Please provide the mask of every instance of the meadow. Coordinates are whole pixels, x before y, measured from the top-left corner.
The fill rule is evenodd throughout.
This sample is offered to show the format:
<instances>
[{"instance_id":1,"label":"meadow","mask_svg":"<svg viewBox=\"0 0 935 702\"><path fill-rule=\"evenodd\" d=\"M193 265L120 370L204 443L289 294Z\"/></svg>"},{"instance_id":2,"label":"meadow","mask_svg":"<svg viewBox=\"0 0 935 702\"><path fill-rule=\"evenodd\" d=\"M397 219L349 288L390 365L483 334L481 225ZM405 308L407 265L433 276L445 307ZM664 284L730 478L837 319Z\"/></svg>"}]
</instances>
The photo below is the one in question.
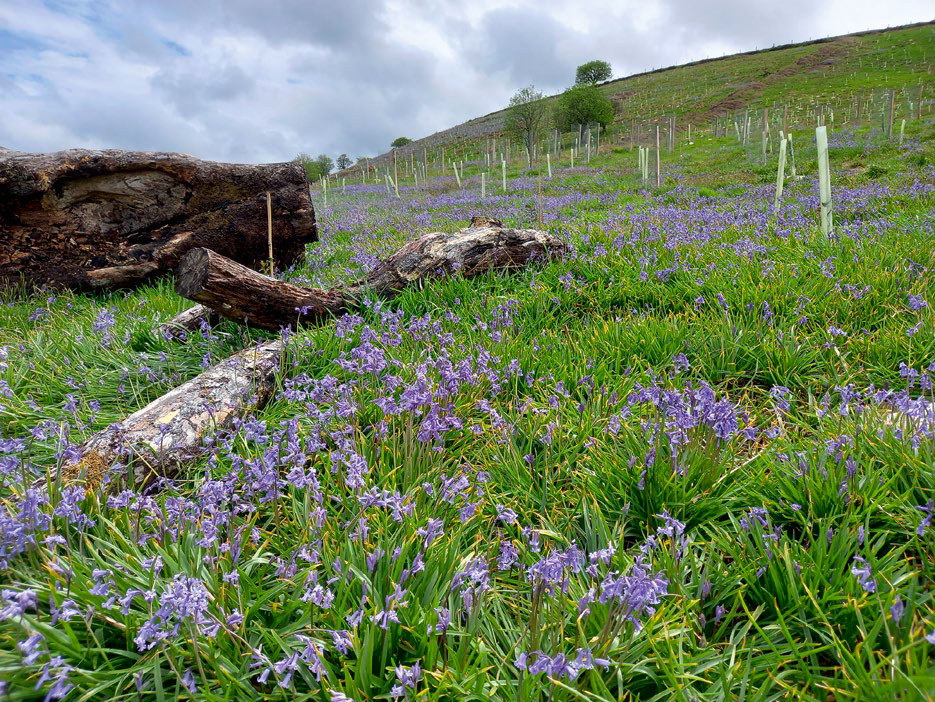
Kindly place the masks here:
<instances>
[{"instance_id":1,"label":"meadow","mask_svg":"<svg viewBox=\"0 0 935 702\"><path fill-rule=\"evenodd\" d=\"M61 480L58 470L84 439L242 347L271 337L227 322L175 341L153 330L188 305L165 279L130 293L7 292L0 309L0 678L10 700L416 700L910 700L935 698L935 389L935 126L930 117L908 122L902 144L873 125L830 128L834 232L821 234L813 124L795 124L797 179L789 179L775 213L776 149L762 163L758 146L702 133L663 156L662 187L640 181L636 152L611 138L587 165L553 162L553 173L512 163L503 193L496 168L480 187L484 161L466 163L461 188L451 175L399 186L399 198L381 180L314 192L322 239L288 278L309 285L333 285L353 279L414 235L465 227L474 213L497 217L507 226L544 227L569 244L566 258L471 280L450 276L318 326L286 333L279 385L272 403L213 439L193 469L146 490L127 482L120 464L93 490Z\"/></svg>"}]
</instances>

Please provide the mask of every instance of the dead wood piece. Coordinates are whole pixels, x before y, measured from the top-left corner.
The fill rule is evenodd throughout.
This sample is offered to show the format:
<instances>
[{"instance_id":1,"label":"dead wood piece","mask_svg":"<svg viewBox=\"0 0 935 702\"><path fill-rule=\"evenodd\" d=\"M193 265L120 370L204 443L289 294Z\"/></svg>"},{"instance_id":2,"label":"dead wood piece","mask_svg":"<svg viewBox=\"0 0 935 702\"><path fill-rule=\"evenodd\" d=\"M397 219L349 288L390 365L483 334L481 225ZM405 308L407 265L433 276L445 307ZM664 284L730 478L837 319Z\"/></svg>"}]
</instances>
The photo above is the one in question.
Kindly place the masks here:
<instances>
[{"instance_id":1,"label":"dead wood piece","mask_svg":"<svg viewBox=\"0 0 935 702\"><path fill-rule=\"evenodd\" d=\"M150 483L155 477L172 477L183 464L196 458L203 450L205 438L220 430L229 429L235 420L264 405L272 394L283 346L279 339L239 352L152 402L120 422L94 435L81 446L81 460L63 467L63 480L72 481L83 478L89 486L97 485L108 469L116 463L132 462L134 484L138 486Z\"/></svg>"},{"instance_id":2,"label":"dead wood piece","mask_svg":"<svg viewBox=\"0 0 935 702\"><path fill-rule=\"evenodd\" d=\"M389 297L418 280L457 273L465 277L472 277L492 270L522 267L537 260L544 261L563 252L564 244L555 236L538 230L504 228L495 220L483 217L476 217L471 221L479 224L453 233L428 233L408 243L374 268L363 281L350 288L353 293L368 291L383 297Z\"/></svg>"},{"instance_id":3,"label":"dead wood piece","mask_svg":"<svg viewBox=\"0 0 935 702\"><path fill-rule=\"evenodd\" d=\"M358 304L364 295L390 298L409 285L443 275L458 274L469 277L493 270L521 267L537 260L546 260L564 251L564 243L550 234L537 230L503 228L496 220L476 216L472 221L475 225L452 234L439 232L426 234L408 243L373 269L365 278L346 288L321 290L299 287L249 270L213 251L195 248L183 258L178 270L176 288L179 294L212 309L222 316L250 326L272 330L293 326L299 321L312 321L340 313Z\"/></svg>"},{"instance_id":4,"label":"dead wood piece","mask_svg":"<svg viewBox=\"0 0 935 702\"><path fill-rule=\"evenodd\" d=\"M174 269L187 250L205 246L250 267L259 267L269 256L266 193L270 192L273 224L273 251L278 268L284 269L303 256L306 244L317 240L317 230L305 170L296 163L253 165L217 163L175 153L152 153L115 150L94 151L79 149L42 154L0 150L0 284L53 284L82 289L108 289L130 287Z\"/></svg>"},{"instance_id":5,"label":"dead wood piece","mask_svg":"<svg viewBox=\"0 0 935 702\"><path fill-rule=\"evenodd\" d=\"M209 327L215 326L221 318L210 309L202 305L198 304L183 311L168 321L157 326L156 332L168 339L178 339L189 332L198 331L205 325Z\"/></svg>"},{"instance_id":6,"label":"dead wood piece","mask_svg":"<svg viewBox=\"0 0 935 702\"><path fill-rule=\"evenodd\" d=\"M183 259L177 273L176 289L179 294L201 304L222 316L253 327L275 330L295 325L300 317L309 320L339 313L345 309L350 298L345 293L303 288L256 272L208 249L201 248L190 251Z\"/></svg>"}]
</instances>

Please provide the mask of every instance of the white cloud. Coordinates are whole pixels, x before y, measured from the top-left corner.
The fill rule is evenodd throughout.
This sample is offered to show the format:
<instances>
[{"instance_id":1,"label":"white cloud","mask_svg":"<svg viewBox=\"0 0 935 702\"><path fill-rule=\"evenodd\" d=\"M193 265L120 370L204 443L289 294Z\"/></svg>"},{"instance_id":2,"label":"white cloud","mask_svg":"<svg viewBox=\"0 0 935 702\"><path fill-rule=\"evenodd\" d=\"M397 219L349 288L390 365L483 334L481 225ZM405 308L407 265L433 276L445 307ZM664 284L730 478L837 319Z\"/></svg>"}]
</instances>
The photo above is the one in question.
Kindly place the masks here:
<instances>
[{"instance_id":1,"label":"white cloud","mask_svg":"<svg viewBox=\"0 0 935 702\"><path fill-rule=\"evenodd\" d=\"M905 0L897 6L866 2L794 0L785 4L762 0L720 0L714 4L687 0L578 2L574 0L452 3L441 0L279 0L259 5L253 0L71 0L0 0L0 145L33 151L82 146L184 151L207 158L253 162L289 159L300 151L361 155L381 153L395 136L419 137L502 107L516 89L531 82L550 91L572 82L575 65L595 57L610 60L617 76L712 55L927 18L928 6L920 0Z\"/></svg>"}]
</instances>

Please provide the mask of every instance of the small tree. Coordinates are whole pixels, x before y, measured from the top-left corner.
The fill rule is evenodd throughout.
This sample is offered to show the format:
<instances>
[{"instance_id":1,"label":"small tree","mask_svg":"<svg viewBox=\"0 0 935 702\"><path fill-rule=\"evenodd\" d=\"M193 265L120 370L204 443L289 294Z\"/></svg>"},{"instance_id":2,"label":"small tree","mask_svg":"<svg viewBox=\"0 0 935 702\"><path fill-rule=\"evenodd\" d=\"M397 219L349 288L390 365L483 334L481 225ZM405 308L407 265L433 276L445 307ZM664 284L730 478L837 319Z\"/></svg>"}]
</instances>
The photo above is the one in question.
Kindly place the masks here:
<instances>
[{"instance_id":1,"label":"small tree","mask_svg":"<svg viewBox=\"0 0 935 702\"><path fill-rule=\"evenodd\" d=\"M543 99L543 93L537 90L532 84L514 93L510 101L505 121L506 130L521 138L526 146L528 157L531 161L533 150L533 145L536 143L539 131L545 121L546 113L546 104Z\"/></svg>"},{"instance_id":2,"label":"small tree","mask_svg":"<svg viewBox=\"0 0 935 702\"><path fill-rule=\"evenodd\" d=\"M341 170L348 168L352 164L352 160L350 158L346 153L343 153L338 156L336 161L338 169Z\"/></svg>"},{"instance_id":3,"label":"small tree","mask_svg":"<svg viewBox=\"0 0 935 702\"><path fill-rule=\"evenodd\" d=\"M317 160L307 153L300 153L292 160L301 165L304 169L310 182L316 182L321 176L321 170Z\"/></svg>"},{"instance_id":4,"label":"small tree","mask_svg":"<svg viewBox=\"0 0 935 702\"><path fill-rule=\"evenodd\" d=\"M396 148L412 143L412 140L404 136L402 136L397 138L391 142L391 147Z\"/></svg>"},{"instance_id":5,"label":"small tree","mask_svg":"<svg viewBox=\"0 0 935 702\"><path fill-rule=\"evenodd\" d=\"M318 167L320 175L323 176L327 175L334 169L334 161L328 156L324 154L321 154L314 160Z\"/></svg>"},{"instance_id":6,"label":"small tree","mask_svg":"<svg viewBox=\"0 0 935 702\"><path fill-rule=\"evenodd\" d=\"M578 124L585 125L597 122L605 127L613 121L615 109L612 102L600 89L592 85L578 85L568 89L559 96L554 113L554 120L557 127L562 131L572 131Z\"/></svg>"},{"instance_id":7,"label":"small tree","mask_svg":"<svg viewBox=\"0 0 935 702\"><path fill-rule=\"evenodd\" d=\"M608 62L600 60L594 60L577 66L575 85L593 85L610 79L612 75L612 71L611 66Z\"/></svg>"}]
</instances>

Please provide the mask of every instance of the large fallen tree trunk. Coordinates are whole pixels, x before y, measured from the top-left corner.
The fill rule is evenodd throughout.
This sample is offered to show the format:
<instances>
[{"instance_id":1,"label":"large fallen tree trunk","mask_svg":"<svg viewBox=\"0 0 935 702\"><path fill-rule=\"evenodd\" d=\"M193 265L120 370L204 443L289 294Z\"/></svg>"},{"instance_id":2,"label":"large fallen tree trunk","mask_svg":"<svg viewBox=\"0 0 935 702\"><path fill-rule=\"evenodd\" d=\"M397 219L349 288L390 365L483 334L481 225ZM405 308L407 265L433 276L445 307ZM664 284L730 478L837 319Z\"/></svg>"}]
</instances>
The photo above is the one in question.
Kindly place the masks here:
<instances>
[{"instance_id":1,"label":"large fallen tree trunk","mask_svg":"<svg viewBox=\"0 0 935 702\"><path fill-rule=\"evenodd\" d=\"M81 446L81 459L63 467L62 471L65 481L84 479L89 486L99 485L104 474L116 463L132 464L134 484L140 486L150 483L155 477L172 477L180 466L202 454L205 436L217 431L230 428L236 419L255 409L262 407L272 394L283 346L280 339L237 353L144 407L120 422L94 435Z\"/></svg>"},{"instance_id":2,"label":"large fallen tree trunk","mask_svg":"<svg viewBox=\"0 0 935 702\"><path fill-rule=\"evenodd\" d=\"M453 234L430 233L408 243L374 268L364 279L348 287L325 290L300 287L252 271L211 250L195 248L185 256L179 266L176 289L179 294L200 303L220 315L250 326L272 330L295 325L301 321L313 321L342 312L358 304L365 295L390 298L407 286L438 276L456 273L470 277L492 270L520 267L538 258L544 260L564 250L563 242L551 235L537 230L503 228L498 221L475 216L470 227Z\"/></svg>"},{"instance_id":3,"label":"large fallen tree trunk","mask_svg":"<svg viewBox=\"0 0 935 702\"><path fill-rule=\"evenodd\" d=\"M21 153L0 148L0 284L16 283L23 279L29 284L56 284L82 289L131 287L162 273L174 270L182 256L192 248L207 247L249 267L258 268L269 256L266 192L270 192L273 224L273 255L280 270L300 259L307 243L318 240L305 170L296 163L249 165L206 162L184 154L80 149L44 154Z\"/></svg>"}]
</instances>

